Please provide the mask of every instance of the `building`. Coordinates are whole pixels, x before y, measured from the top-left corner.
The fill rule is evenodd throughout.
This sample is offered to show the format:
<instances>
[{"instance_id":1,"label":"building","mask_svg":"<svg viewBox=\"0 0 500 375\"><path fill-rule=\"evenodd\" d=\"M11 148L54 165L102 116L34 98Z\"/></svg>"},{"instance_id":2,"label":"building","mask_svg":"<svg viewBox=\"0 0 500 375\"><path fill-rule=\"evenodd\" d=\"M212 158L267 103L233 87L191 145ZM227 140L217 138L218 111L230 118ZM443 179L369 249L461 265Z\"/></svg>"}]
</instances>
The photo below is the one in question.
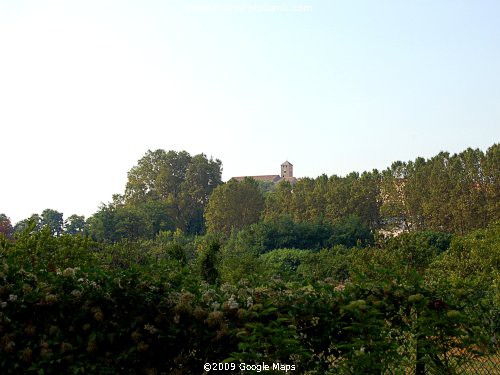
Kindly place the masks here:
<instances>
[{"instance_id":1,"label":"building","mask_svg":"<svg viewBox=\"0 0 500 375\"><path fill-rule=\"evenodd\" d=\"M237 181L241 181L248 177L260 182L270 182L276 184L283 181L287 181L293 184L297 182L297 178L293 177L293 166L290 162L286 161L281 164L281 175L269 175L247 176L241 176L231 178Z\"/></svg>"}]
</instances>

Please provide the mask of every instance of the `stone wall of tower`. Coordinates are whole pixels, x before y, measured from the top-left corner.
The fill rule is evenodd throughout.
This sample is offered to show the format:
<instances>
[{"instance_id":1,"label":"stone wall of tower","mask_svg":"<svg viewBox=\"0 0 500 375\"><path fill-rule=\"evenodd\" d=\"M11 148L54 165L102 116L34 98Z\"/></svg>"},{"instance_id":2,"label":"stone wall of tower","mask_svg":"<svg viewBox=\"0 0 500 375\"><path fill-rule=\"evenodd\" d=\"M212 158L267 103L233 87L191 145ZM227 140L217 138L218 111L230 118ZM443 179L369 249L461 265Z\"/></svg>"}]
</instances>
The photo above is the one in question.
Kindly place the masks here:
<instances>
[{"instance_id":1,"label":"stone wall of tower","mask_svg":"<svg viewBox=\"0 0 500 375\"><path fill-rule=\"evenodd\" d=\"M293 177L293 166L291 163L287 162L286 162L281 165L281 177Z\"/></svg>"}]
</instances>

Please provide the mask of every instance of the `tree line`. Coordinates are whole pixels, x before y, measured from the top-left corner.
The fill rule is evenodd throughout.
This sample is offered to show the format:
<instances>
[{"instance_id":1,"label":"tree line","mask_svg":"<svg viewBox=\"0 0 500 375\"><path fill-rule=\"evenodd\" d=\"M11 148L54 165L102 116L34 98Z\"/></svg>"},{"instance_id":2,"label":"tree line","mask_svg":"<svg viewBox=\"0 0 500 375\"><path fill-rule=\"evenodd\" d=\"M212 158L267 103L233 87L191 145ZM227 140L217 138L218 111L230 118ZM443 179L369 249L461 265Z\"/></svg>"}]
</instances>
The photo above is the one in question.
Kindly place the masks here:
<instances>
[{"instance_id":1,"label":"tree line","mask_svg":"<svg viewBox=\"0 0 500 375\"><path fill-rule=\"evenodd\" d=\"M128 180L123 194L115 194L111 202L102 205L97 212L87 219L79 215L71 215L64 221L62 213L52 209L47 209L13 225L5 214L0 214L0 232L9 237L25 228L31 222L35 231L46 225L56 237L63 233L88 235L98 241L113 242L122 240L153 239L159 232L179 230L186 234L221 233L228 235L257 222L270 222L288 219L295 223L318 222L337 224L355 216L360 225L374 231L415 231L430 230L462 234L487 226L500 218L500 144L493 144L486 152L470 148L452 155L444 151L429 159L421 158L406 162L397 161L384 171L354 172L342 177L322 175L316 178L303 178L293 185L286 181L271 186L251 180L222 182L222 161L207 158L204 154L192 156L185 151L148 151L128 173Z\"/></svg>"},{"instance_id":2,"label":"tree line","mask_svg":"<svg viewBox=\"0 0 500 375\"><path fill-rule=\"evenodd\" d=\"M458 154L441 153L429 159L418 158L414 161L394 163L384 171L375 170L361 173L353 172L344 177L322 175L316 178L303 178L293 185L287 182L280 183L272 190L249 179L239 183L232 181L215 189L205 212L206 224L208 232L230 232L260 220L273 221L286 217L298 223L322 220L331 223L339 223L351 216L356 216L362 224L374 231L384 230L394 232L428 230L462 234L487 226L500 218L500 144L494 144L486 152L470 148Z\"/></svg>"}]
</instances>

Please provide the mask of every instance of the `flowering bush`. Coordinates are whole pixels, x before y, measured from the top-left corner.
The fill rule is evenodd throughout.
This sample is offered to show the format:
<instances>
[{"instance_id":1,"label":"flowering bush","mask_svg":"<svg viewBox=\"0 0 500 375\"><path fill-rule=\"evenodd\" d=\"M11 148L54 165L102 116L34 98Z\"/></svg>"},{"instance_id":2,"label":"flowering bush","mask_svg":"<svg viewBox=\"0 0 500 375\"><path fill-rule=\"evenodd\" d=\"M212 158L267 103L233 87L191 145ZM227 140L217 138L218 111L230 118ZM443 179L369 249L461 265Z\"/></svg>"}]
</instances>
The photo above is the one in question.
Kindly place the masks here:
<instances>
[{"instance_id":1,"label":"flowering bush","mask_svg":"<svg viewBox=\"0 0 500 375\"><path fill-rule=\"evenodd\" d=\"M137 263L120 260L124 255L80 237L51 237L42 233L27 233L15 242L4 242L0 249L0 373L24 374L29 373L170 374L181 373L190 374L203 373L204 362L239 361L248 363L279 362L295 365L299 372L324 373L345 373L402 372L420 362L440 360L442 368L452 367L459 359L463 349L476 351L488 343L480 334L480 312L463 314L468 296L457 298L444 296L424 284L423 280L413 283L388 274L385 281L337 282L333 279L289 282L277 279L257 283L242 279L236 282L219 284L206 282L181 261L174 259L153 260L143 253Z\"/></svg>"}]
</instances>

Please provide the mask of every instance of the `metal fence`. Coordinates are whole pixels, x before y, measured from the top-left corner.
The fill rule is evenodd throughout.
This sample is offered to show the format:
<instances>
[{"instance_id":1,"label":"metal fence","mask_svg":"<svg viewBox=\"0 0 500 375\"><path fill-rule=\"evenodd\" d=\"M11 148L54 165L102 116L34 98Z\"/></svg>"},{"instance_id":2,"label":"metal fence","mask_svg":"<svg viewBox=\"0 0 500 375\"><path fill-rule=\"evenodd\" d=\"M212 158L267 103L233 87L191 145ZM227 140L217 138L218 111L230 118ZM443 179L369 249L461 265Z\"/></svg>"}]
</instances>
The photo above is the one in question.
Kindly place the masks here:
<instances>
[{"instance_id":1,"label":"metal fence","mask_svg":"<svg viewBox=\"0 0 500 375\"><path fill-rule=\"evenodd\" d=\"M424 373L427 374L434 374L438 375L443 374L458 374L456 375L482 374L487 375L500 374L500 351L489 353L476 354L463 350L458 356L456 352L451 358L444 358L441 356L435 359L431 359L426 363Z\"/></svg>"}]
</instances>

